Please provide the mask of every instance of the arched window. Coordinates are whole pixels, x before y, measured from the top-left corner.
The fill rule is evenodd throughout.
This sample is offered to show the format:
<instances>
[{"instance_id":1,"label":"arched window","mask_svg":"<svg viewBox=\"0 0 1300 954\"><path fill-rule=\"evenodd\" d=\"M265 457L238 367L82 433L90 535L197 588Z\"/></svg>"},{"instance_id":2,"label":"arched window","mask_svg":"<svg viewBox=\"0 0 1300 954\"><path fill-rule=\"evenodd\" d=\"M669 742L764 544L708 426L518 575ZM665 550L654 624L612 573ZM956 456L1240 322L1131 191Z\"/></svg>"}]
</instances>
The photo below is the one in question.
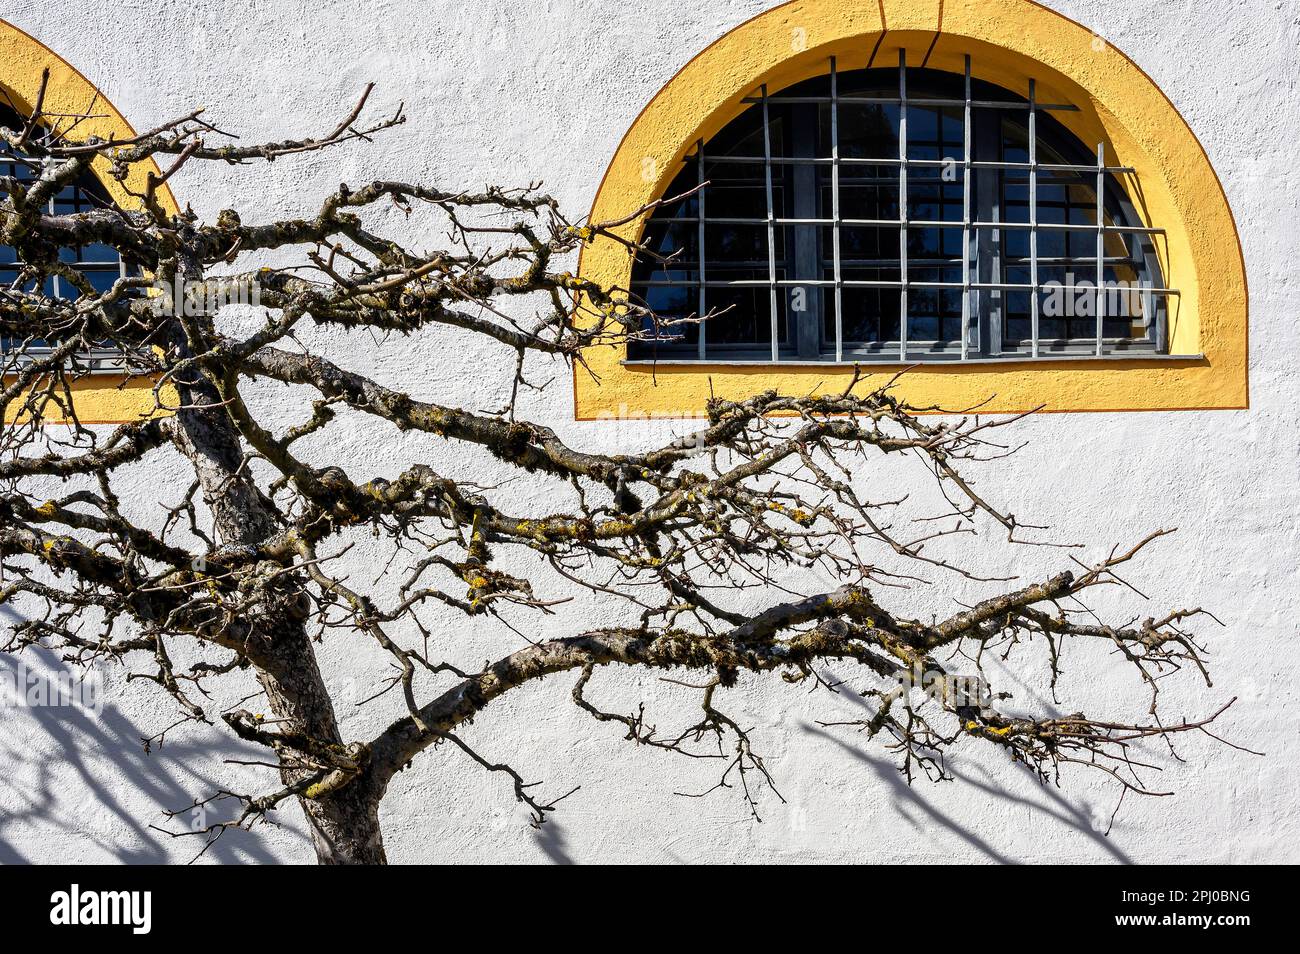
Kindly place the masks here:
<instances>
[{"instance_id":1,"label":"arched window","mask_svg":"<svg viewBox=\"0 0 1300 954\"><path fill-rule=\"evenodd\" d=\"M655 210L642 238L647 249L634 266L631 291L663 317L684 323L652 330L628 352L631 360L788 361L960 361L1069 355L1083 357L1164 352L1168 296L1152 238L1162 230L1143 226L1121 180L1134 170L1108 164L1104 146L1083 144L1053 116L1073 105L1038 101L1032 80L1027 99L971 76L968 56L964 75L909 66L901 49L897 67L835 70L775 92L761 87L745 100L749 107L708 141L697 145L664 195L688 197Z\"/></svg>"},{"instance_id":2,"label":"arched window","mask_svg":"<svg viewBox=\"0 0 1300 954\"><path fill-rule=\"evenodd\" d=\"M118 278L127 275L130 267L112 246L93 244L78 248L59 249L60 258L87 278L92 286L100 291L107 291ZM38 277L24 276L14 248L0 244L0 292L7 290L33 292L40 288L49 297L77 298L79 292L58 275ZM49 203L49 213L53 215L72 214L93 209L113 207L112 200L102 183L92 174L86 173L75 183L62 189ZM0 177L8 177L20 182L30 182L39 177L41 167L39 159L13 151L4 140L0 140ZM17 131L23 128L27 122L7 105L0 104L0 126ZM96 351L80 359L93 361L96 366L111 366L119 355L113 350ZM0 352L10 350L10 339L0 338ZM28 347L26 354L31 355L40 351L40 347Z\"/></svg>"}]
</instances>

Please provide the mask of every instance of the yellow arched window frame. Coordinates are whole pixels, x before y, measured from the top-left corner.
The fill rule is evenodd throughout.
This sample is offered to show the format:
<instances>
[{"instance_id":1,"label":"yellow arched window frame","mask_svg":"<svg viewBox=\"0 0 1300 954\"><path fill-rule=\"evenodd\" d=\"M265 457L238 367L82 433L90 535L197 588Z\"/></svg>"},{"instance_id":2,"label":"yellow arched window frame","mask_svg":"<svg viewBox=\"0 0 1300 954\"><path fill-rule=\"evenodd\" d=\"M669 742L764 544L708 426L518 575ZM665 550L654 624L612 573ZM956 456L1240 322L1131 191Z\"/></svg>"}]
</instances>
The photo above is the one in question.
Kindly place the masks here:
<instances>
[{"instance_id":1,"label":"yellow arched window frame","mask_svg":"<svg viewBox=\"0 0 1300 954\"><path fill-rule=\"evenodd\" d=\"M1028 0L794 0L744 22L694 57L644 108L620 143L595 196L591 221L615 221L661 197L697 141L707 141L746 108L745 97L764 84L772 92L825 72L832 56L843 70L863 68L871 61L893 63L902 49L908 61L962 75L969 55L974 76L1026 97L1033 78L1040 97L1078 107L1056 117L1084 143L1102 143L1115 163L1132 168L1142 194L1134 205L1144 223L1165 229L1160 265L1168 286L1180 289L1177 318L1169 324L1168 356L1111 359L1065 358L919 365L899 379L896 393L916 405L960 409L980 405L983 412L1217 409L1248 407L1247 288L1239 237L1221 184L1191 128L1151 79L1123 53L1080 24ZM592 348L574 378L575 415L580 421L638 414L686 416L700 413L710 395L737 399L771 387L787 393L841 392L854 372L847 364L628 363L623 349ZM583 250L579 275L606 286L629 288L633 263L624 246L599 237ZM905 367L874 364L868 381L881 381ZM623 235L635 241L649 216L629 223Z\"/></svg>"},{"instance_id":2,"label":"yellow arched window frame","mask_svg":"<svg viewBox=\"0 0 1300 954\"><path fill-rule=\"evenodd\" d=\"M30 114L39 94L44 72L49 70L42 110L49 115L91 115L77 125L72 138L83 139L95 136L105 139L128 140L137 134L124 117L90 81L66 61L20 29L0 19L0 88L7 103L23 114ZM73 383L75 411L82 423L118 423L135 420L151 412L155 405L152 381L107 373L83 376ZM135 208L138 202L130 193L143 193L148 172L159 172L154 164L136 164L123 184L109 175L107 159L97 158L92 169L114 201L122 208ZM176 212L176 202L164 182L158 198L168 212ZM58 419L51 408L51 423Z\"/></svg>"}]
</instances>

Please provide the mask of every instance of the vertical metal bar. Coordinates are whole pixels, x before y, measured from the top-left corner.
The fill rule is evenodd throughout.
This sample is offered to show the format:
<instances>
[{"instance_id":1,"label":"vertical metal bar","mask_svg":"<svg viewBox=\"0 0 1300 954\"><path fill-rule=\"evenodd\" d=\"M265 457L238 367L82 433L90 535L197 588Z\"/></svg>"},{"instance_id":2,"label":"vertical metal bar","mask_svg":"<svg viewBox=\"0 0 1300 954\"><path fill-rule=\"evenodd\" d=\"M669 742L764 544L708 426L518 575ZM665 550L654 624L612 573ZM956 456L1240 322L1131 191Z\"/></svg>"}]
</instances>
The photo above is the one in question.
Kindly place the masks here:
<instances>
[{"instance_id":1,"label":"vertical metal bar","mask_svg":"<svg viewBox=\"0 0 1300 954\"><path fill-rule=\"evenodd\" d=\"M1171 349L1171 343L1168 338L1168 323L1167 319L1169 302L1169 296L1162 296L1158 298L1152 293L1148 291L1146 295L1145 309L1152 313L1154 324L1154 334L1157 350L1163 353L1168 353ZM1153 283L1149 282L1145 283L1150 287Z\"/></svg>"},{"instance_id":2,"label":"vertical metal bar","mask_svg":"<svg viewBox=\"0 0 1300 954\"><path fill-rule=\"evenodd\" d=\"M1158 353L1171 353L1172 345L1168 338L1168 326L1169 296L1144 291L1143 304L1144 320L1150 322L1151 335ZM1149 237L1134 235L1129 237L1137 252L1135 266L1138 275L1142 276L1144 270L1147 276L1140 281L1144 290L1157 285L1150 276L1164 274L1159 259L1158 247L1154 236ZM1149 264L1149 269L1142 268Z\"/></svg>"},{"instance_id":3,"label":"vertical metal bar","mask_svg":"<svg viewBox=\"0 0 1300 954\"><path fill-rule=\"evenodd\" d=\"M1029 179L1029 207L1030 279L1031 357L1038 357L1040 345L1039 306L1037 193L1038 185L1037 157L1036 84L1034 79L1029 79L1028 143Z\"/></svg>"},{"instance_id":4,"label":"vertical metal bar","mask_svg":"<svg viewBox=\"0 0 1300 954\"><path fill-rule=\"evenodd\" d=\"M697 355L700 360L706 359L707 321L703 320L707 312L707 304L705 236L705 220L706 214L705 201L704 142L701 138L697 143L697 183L700 189L697 193L697 265L699 282L698 286L697 317L701 319L698 325L698 340Z\"/></svg>"},{"instance_id":5,"label":"vertical metal bar","mask_svg":"<svg viewBox=\"0 0 1300 954\"><path fill-rule=\"evenodd\" d=\"M1103 338L1105 310L1104 263L1104 200L1105 178L1104 143L1098 143L1097 150L1096 195L1096 300L1095 307L1096 329L1096 355L1100 357L1103 353Z\"/></svg>"},{"instance_id":6,"label":"vertical metal bar","mask_svg":"<svg viewBox=\"0 0 1300 954\"><path fill-rule=\"evenodd\" d=\"M972 120L971 59L967 54L964 61L964 102L963 169L962 262L961 360L966 360L969 355L970 321L970 245L971 197L970 191Z\"/></svg>"},{"instance_id":7,"label":"vertical metal bar","mask_svg":"<svg viewBox=\"0 0 1300 954\"><path fill-rule=\"evenodd\" d=\"M838 140L838 99L836 58L831 56L831 145L832 211L833 265L835 317L835 361L843 361L843 316L840 219L840 170Z\"/></svg>"},{"instance_id":8,"label":"vertical metal bar","mask_svg":"<svg viewBox=\"0 0 1300 954\"><path fill-rule=\"evenodd\" d=\"M1138 300L1141 310L1144 334L1154 343L1157 351L1161 351L1162 347L1152 311L1152 300L1149 290L1150 283L1141 277L1142 273L1135 264L1135 273L1138 277ZM1133 300L1131 293L1126 299L1131 310Z\"/></svg>"},{"instance_id":9,"label":"vertical metal bar","mask_svg":"<svg viewBox=\"0 0 1300 954\"><path fill-rule=\"evenodd\" d=\"M908 324L908 252L907 248L908 232L908 151L907 118L908 111L906 77L906 50L899 48L899 83L900 105L899 136L900 159L899 174L900 254L900 361L907 361Z\"/></svg>"},{"instance_id":10,"label":"vertical metal bar","mask_svg":"<svg viewBox=\"0 0 1300 954\"><path fill-rule=\"evenodd\" d=\"M996 225L1004 219L998 176L982 175L976 178L973 198L976 208L975 221L995 224L975 231L975 274L979 283L999 283L1003 281L1003 229ZM1001 289L994 287L978 289L974 297L978 305L980 348L982 355L997 356L1002 354L1003 326L1002 316L1004 296ZM973 117L973 127L979 126L972 143L974 162L996 160L1000 154L1001 129L999 113L991 109L984 109Z\"/></svg>"},{"instance_id":11,"label":"vertical metal bar","mask_svg":"<svg viewBox=\"0 0 1300 954\"><path fill-rule=\"evenodd\" d=\"M52 288L55 298L62 298L61 280L58 274L53 276L52 284ZM52 197L47 204L47 211L52 218L56 215L55 203ZM43 287L37 291L43 295Z\"/></svg>"},{"instance_id":12,"label":"vertical metal bar","mask_svg":"<svg viewBox=\"0 0 1300 954\"><path fill-rule=\"evenodd\" d=\"M811 160L784 167L783 180L789 190L787 202L780 211L782 217L803 223L785 227L786 247L784 261L789 270L785 278L794 282L781 288L786 310L786 332L800 360L816 360L820 356L825 336L820 323L829 294L818 284L822 280L820 239L822 212L820 208L819 185L821 171ZM800 161L817 159L819 115L815 109L794 109L788 119L789 157Z\"/></svg>"},{"instance_id":13,"label":"vertical metal bar","mask_svg":"<svg viewBox=\"0 0 1300 954\"><path fill-rule=\"evenodd\" d=\"M771 341L771 357L773 362L779 361L777 284L775 250L774 198L772 176L770 123L767 87L765 83L761 88L764 143L764 160L767 218L767 236L769 267L770 317Z\"/></svg>"}]
</instances>

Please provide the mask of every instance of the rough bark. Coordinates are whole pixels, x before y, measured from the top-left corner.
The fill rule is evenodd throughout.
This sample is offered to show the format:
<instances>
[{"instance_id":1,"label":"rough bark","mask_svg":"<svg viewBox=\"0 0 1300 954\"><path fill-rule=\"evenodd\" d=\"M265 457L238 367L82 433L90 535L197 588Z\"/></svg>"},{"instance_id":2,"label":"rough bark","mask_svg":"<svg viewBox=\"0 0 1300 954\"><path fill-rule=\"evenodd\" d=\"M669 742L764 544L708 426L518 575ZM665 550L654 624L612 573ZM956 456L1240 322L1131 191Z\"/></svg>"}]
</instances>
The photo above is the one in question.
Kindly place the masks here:
<instances>
[{"instance_id":1,"label":"rough bark","mask_svg":"<svg viewBox=\"0 0 1300 954\"><path fill-rule=\"evenodd\" d=\"M171 422L172 438L194 467L223 546L257 550L278 530L273 507L250 476L239 433L226 410L220 388L195 365L175 377L180 406ZM310 598L298 575L290 574L247 607L254 623L249 634L250 657L281 734L312 739L315 744L344 749L334 709L304 623ZM297 800L306 817L318 864L385 864L378 814L379 794L373 784L351 784L314 798L298 795ZM281 779L291 788L313 773L307 768L295 767L287 751L281 748ZM193 346L182 323L173 324L170 346L181 360L193 357ZM201 264L189 260L180 270L183 282L196 282L202 279Z\"/></svg>"}]
</instances>

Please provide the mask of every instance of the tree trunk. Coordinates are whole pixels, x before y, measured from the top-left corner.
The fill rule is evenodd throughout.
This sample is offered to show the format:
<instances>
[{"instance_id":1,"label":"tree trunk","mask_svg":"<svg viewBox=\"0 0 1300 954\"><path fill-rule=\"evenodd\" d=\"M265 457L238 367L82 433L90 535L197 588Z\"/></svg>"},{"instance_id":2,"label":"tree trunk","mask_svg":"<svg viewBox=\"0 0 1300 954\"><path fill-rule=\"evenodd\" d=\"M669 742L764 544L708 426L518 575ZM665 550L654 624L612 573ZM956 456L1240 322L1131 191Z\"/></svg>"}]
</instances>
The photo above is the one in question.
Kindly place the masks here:
<instances>
[{"instance_id":1,"label":"tree trunk","mask_svg":"<svg viewBox=\"0 0 1300 954\"><path fill-rule=\"evenodd\" d=\"M239 432L225 409L218 387L195 368L173 379L182 403L171 426L171 438L193 465L223 545L255 547L275 532L274 508L249 474ZM308 595L287 575L249 607L246 618L251 624L247 648L276 719L275 732L308 737L318 744L344 750L335 713L303 621ZM320 864L386 863L378 819L378 803L384 787L365 771L340 789L312 799L299 797ZM195 349L180 321L171 326L170 344L181 356L190 356ZM198 263L181 253L177 273L183 281L196 281L202 273ZM290 785L311 771L287 762L281 753L281 777Z\"/></svg>"},{"instance_id":2,"label":"tree trunk","mask_svg":"<svg viewBox=\"0 0 1300 954\"><path fill-rule=\"evenodd\" d=\"M363 783L359 780L336 792L316 800L301 800L309 825L318 865L387 864L378 815L378 799L369 797L362 791Z\"/></svg>"},{"instance_id":3,"label":"tree trunk","mask_svg":"<svg viewBox=\"0 0 1300 954\"><path fill-rule=\"evenodd\" d=\"M327 744L343 747L334 710L308 637L301 622L289 621L276 629L271 662L257 669L280 733L305 735ZM319 864L386 864L378 813L381 791L369 772L364 771L341 789L312 799L298 798L308 824ZM292 784L305 774L303 770L283 765L280 773L285 784Z\"/></svg>"}]
</instances>

